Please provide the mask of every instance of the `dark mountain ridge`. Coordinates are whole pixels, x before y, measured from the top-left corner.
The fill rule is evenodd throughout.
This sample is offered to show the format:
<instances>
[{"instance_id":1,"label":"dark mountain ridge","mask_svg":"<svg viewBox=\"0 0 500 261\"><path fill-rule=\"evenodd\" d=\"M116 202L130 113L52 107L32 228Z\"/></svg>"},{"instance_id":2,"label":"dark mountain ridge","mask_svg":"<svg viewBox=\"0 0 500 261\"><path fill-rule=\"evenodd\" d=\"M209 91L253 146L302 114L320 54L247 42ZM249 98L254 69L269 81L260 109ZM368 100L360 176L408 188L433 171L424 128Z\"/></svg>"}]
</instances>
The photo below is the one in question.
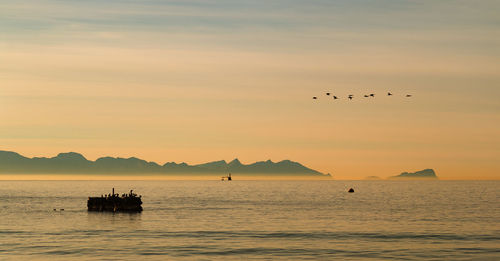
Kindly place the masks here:
<instances>
[{"instance_id":1,"label":"dark mountain ridge","mask_svg":"<svg viewBox=\"0 0 500 261\"><path fill-rule=\"evenodd\" d=\"M315 170L306 167L299 163L288 160L284 160L279 162L265 161L261 161L250 164L242 164L237 158L228 163L223 160L194 165L183 163L168 162L162 165L133 157L129 158L101 157L94 161L87 160L84 156L76 152L60 153L56 156L51 158L41 157L27 158L15 152L7 151L0 151L0 173L9 174L114 174L194 174L194 175L218 173L223 174L230 172L236 174L287 175L329 177L329 174L325 175Z\"/></svg>"}]
</instances>

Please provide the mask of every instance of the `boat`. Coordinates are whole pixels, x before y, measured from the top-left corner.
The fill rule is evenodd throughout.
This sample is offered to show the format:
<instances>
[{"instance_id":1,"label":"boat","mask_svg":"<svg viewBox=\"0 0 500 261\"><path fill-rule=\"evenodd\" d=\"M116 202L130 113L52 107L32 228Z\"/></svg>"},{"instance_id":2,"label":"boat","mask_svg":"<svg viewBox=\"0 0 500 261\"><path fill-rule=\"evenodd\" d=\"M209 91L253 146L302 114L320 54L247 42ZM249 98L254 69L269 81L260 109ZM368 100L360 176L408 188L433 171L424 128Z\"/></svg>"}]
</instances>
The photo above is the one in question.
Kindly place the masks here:
<instances>
[{"instance_id":1,"label":"boat","mask_svg":"<svg viewBox=\"0 0 500 261\"><path fill-rule=\"evenodd\" d=\"M137 194L133 193L133 190L130 190L130 193L120 195L115 193L114 187L111 194L106 195L102 195L99 197L89 197L87 203L88 211L98 211L121 212L140 212L143 210L142 205L142 196Z\"/></svg>"},{"instance_id":2,"label":"boat","mask_svg":"<svg viewBox=\"0 0 500 261\"><path fill-rule=\"evenodd\" d=\"M231 181L232 180L231 175L231 174L230 172L227 176L223 176L221 177L221 181L225 181L227 178L227 181Z\"/></svg>"}]
</instances>

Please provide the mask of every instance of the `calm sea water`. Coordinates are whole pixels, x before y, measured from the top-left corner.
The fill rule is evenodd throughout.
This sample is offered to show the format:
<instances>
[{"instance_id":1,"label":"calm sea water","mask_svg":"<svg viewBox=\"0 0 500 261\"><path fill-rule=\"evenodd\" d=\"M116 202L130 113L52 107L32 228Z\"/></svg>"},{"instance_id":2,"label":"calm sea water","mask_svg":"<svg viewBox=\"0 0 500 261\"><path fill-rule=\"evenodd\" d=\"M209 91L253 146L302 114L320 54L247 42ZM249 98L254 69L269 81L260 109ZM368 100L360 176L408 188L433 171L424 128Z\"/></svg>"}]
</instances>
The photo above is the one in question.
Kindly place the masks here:
<instances>
[{"instance_id":1,"label":"calm sea water","mask_svg":"<svg viewBox=\"0 0 500 261\"><path fill-rule=\"evenodd\" d=\"M230 182L212 181L0 181L0 260L33 260L40 259L81 260L138 260L193 259L197 260L228 259L271 259L406 260L500 260L500 182L496 181L255 181L235 181ZM87 196L109 193L113 186L118 193L125 193L132 189L143 196L144 210L141 214L111 213L91 213L86 210ZM350 186L357 191L352 194L346 192ZM65 211L52 211L63 207Z\"/></svg>"}]
</instances>

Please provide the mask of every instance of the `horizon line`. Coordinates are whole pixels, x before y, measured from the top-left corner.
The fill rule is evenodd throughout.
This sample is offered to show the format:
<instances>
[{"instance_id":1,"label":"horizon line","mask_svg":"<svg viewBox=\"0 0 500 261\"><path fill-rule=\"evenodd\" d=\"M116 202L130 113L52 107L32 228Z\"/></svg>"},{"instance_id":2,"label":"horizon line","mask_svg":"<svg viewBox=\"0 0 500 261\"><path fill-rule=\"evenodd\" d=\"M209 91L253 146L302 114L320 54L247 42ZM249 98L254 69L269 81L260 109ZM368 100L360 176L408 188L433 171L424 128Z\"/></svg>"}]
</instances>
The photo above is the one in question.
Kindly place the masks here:
<instances>
[{"instance_id":1,"label":"horizon line","mask_svg":"<svg viewBox=\"0 0 500 261\"><path fill-rule=\"evenodd\" d=\"M25 174L17 173L19 174L0 174L0 181L220 181L220 175L214 172L213 175L121 175L81 174L35 174L31 173ZM500 181L500 179L473 179L447 178L443 179L413 178L403 178L395 179L385 178L376 180L336 178L332 176L300 176L286 175L280 176L248 175L242 174L244 175L236 175L236 179L232 181L356 181L379 182L390 181L388 182L421 181Z\"/></svg>"}]
</instances>

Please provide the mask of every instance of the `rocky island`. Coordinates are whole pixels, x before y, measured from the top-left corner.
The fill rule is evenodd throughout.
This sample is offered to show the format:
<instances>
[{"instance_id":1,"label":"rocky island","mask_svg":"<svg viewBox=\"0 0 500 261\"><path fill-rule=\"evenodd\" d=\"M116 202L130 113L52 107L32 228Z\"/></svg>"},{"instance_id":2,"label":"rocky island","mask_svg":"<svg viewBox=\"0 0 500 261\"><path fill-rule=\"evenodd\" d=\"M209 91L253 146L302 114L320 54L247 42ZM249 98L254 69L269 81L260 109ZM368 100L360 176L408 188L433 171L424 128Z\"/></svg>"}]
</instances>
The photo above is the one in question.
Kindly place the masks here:
<instances>
[{"instance_id":1,"label":"rocky island","mask_svg":"<svg viewBox=\"0 0 500 261\"><path fill-rule=\"evenodd\" d=\"M408 172L404 172L397 176L390 177L390 179L419 179L417 180L426 179L438 179L438 178L434 170L432 169L425 169L423 170L410 173Z\"/></svg>"}]
</instances>

